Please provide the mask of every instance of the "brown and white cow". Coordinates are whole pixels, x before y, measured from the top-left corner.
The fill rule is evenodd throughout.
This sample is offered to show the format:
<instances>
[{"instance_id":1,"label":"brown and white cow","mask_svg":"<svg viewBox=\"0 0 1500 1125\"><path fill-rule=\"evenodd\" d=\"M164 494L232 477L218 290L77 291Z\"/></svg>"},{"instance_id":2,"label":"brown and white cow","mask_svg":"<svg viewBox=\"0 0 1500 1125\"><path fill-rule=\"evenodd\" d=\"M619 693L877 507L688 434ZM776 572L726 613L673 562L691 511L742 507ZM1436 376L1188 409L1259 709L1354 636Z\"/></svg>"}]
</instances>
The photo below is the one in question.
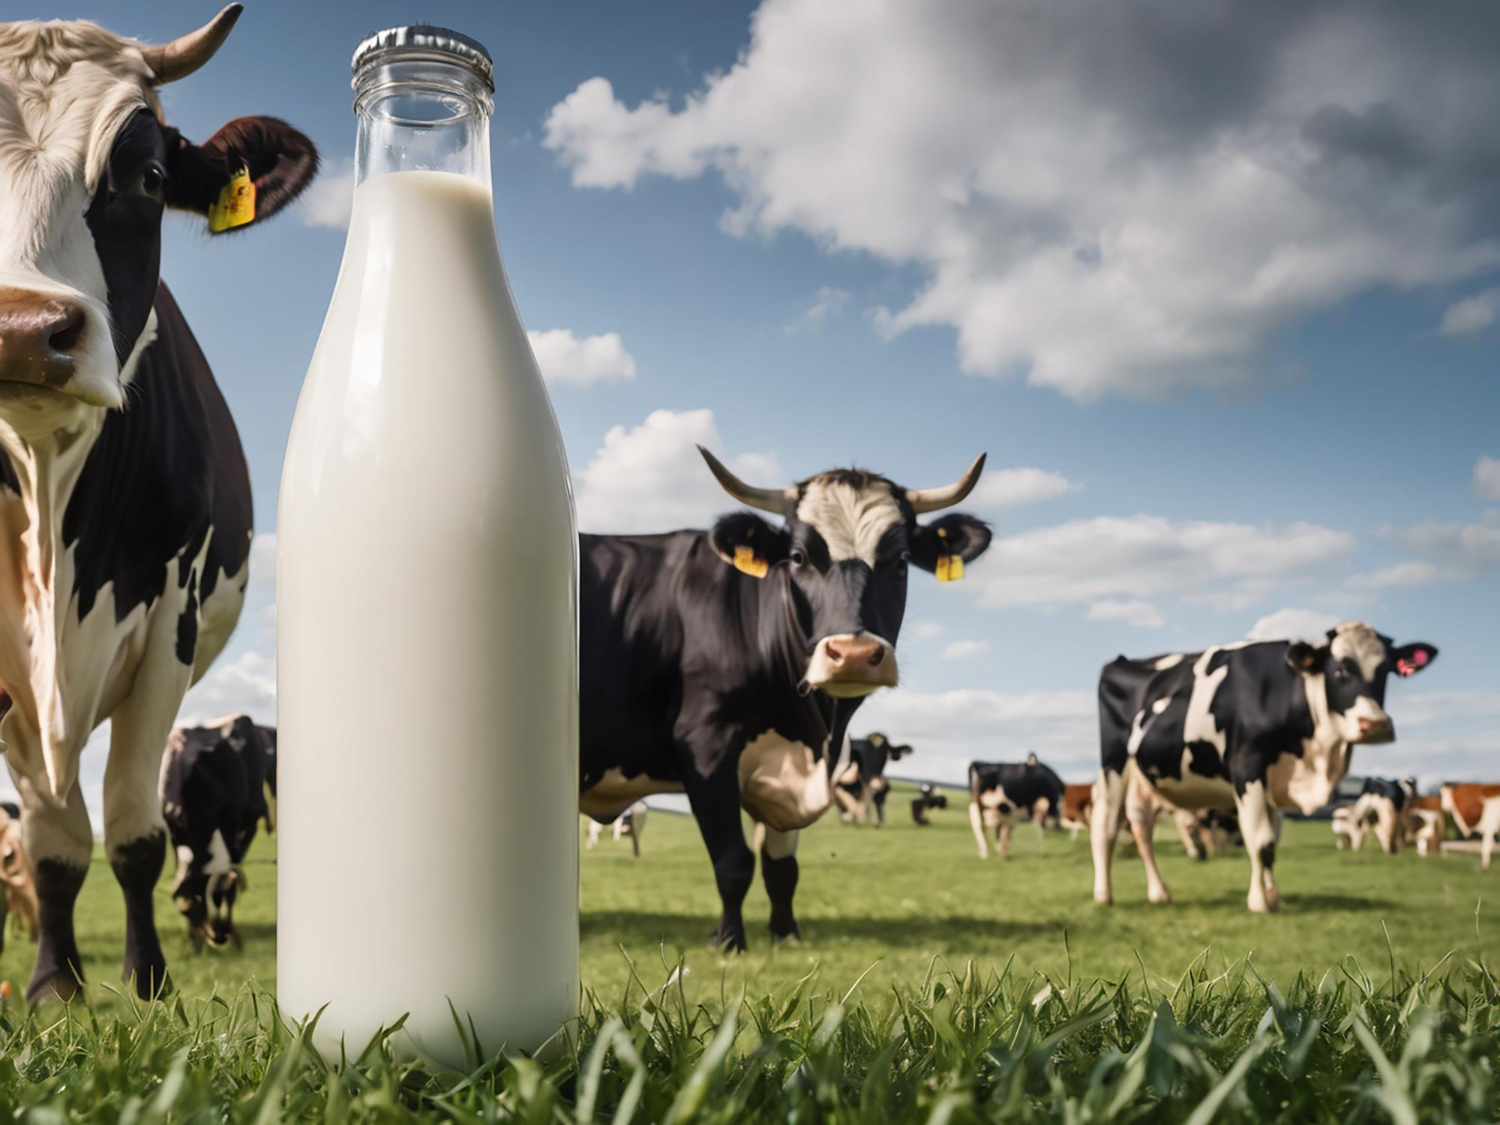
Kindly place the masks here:
<instances>
[{"instance_id":1,"label":"brown and white cow","mask_svg":"<svg viewBox=\"0 0 1500 1125\"><path fill-rule=\"evenodd\" d=\"M233 3L202 28L163 46L145 46L86 22L0 23L0 682L5 690L0 736L24 812L23 829L40 905L40 942L28 996L73 995L82 976L72 912L91 857L94 837L78 781L79 756L90 733L108 718L113 726L104 782L104 846L125 900L124 977L145 997L165 984L165 963L153 919L152 892L164 862L166 835L157 789L161 756L183 695L222 650L236 624L248 575L252 517L247 467L233 422L204 357L159 273L162 216L167 207L205 215L214 234L267 219L295 197L316 173L317 154L309 139L276 118L248 117L233 120L203 144L194 144L163 120L157 88L197 71L222 46L241 10Z\"/></svg>"},{"instance_id":2,"label":"brown and white cow","mask_svg":"<svg viewBox=\"0 0 1500 1125\"><path fill-rule=\"evenodd\" d=\"M39 913L33 878L26 857L20 821L9 808L0 808L0 951L4 946L7 916L19 918L26 934L31 941L36 941L38 936Z\"/></svg>"},{"instance_id":3,"label":"brown and white cow","mask_svg":"<svg viewBox=\"0 0 1500 1125\"><path fill-rule=\"evenodd\" d=\"M1482 869L1488 870L1500 830L1500 784L1451 783L1441 786L1440 797L1442 810L1451 815L1462 836L1466 839L1476 833L1482 838Z\"/></svg>"}]
</instances>

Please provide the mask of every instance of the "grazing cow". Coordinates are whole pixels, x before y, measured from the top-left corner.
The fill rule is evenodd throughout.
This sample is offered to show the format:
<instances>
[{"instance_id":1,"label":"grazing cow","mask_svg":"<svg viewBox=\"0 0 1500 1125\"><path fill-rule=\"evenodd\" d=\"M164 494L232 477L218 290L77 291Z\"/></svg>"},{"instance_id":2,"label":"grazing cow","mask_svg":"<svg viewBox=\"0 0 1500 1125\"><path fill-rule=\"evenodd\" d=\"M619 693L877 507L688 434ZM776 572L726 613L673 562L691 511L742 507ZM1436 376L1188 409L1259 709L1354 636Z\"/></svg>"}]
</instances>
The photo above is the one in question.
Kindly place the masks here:
<instances>
[{"instance_id":1,"label":"grazing cow","mask_svg":"<svg viewBox=\"0 0 1500 1125\"><path fill-rule=\"evenodd\" d=\"M979 481L982 455L956 483L933 489L905 489L876 474L857 470L830 471L787 488L769 489L746 485L704 449L703 456L721 485L739 502L783 518L778 527L746 511L725 516L710 530L650 535L580 536L581 812L607 822L649 792L685 791L713 865L723 910L712 941L725 950L746 947L741 905L754 877L755 857L745 843L740 808L766 828L761 857L774 937L798 935L793 908L798 833L830 806L850 719L866 694L898 683L895 645L904 613L909 564L952 581L989 546L990 533L984 522L954 513L923 525L916 517L958 504Z\"/></svg>"},{"instance_id":2,"label":"grazing cow","mask_svg":"<svg viewBox=\"0 0 1500 1125\"><path fill-rule=\"evenodd\" d=\"M1064 785L1061 814L1059 820L1060 827L1069 831L1071 839L1076 840L1080 832L1089 828L1093 798L1093 783Z\"/></svg>"},{"instance_id":3,"label":"grazing cow","mask_svg":"<svg viewBox=\"0 0 1500 1125\"><path fill-rule=\"evenodd\" d=\"M617 842L626 837L630 839L633 851L633 858L638 859L640 854L640 839L643 833L649 807L644 801L638 801L623 812L613 823L613 839ZM585 818L587 822L587 846L591 849L597 845L603 826L599 821L589 818Z\"/></svg>"},{"instance_id":4,"label":"grazing cow","mask_svg":"<svg viewBox=\"0 0 1500 1125\"><path fill-rule=\"evenodd\" d=\"M1102 766L1094 810L1095 901L1111 903L1110 867L1114 840L1131 777L1139 776L1177 808L1235 810L1251 864L1248 907L1257 913L1276 909L1279 900L1273 877L1280 808L1296 807L1309 814L1324 806L1347 769L1354 744L1391 742L1395 728L1383 705L1388 675L1412 676L1430 664L1438 650L1422 642L1399 647L1361 622L1347 622L1330 631L1321 647L1302 642L1241 642L1191 654L1171 654L1143 660L1120 658L1103 668L1099 686ZM1155 861L1151 839L1132 818L1131 826L1145 866L1151 903L1171 901Z\"/></svg>"},{"instance_id":5,"label":"grazing cow","mask_svg":"<svg viewBox=\"0 0 1500 1125\"><path fill-rule=\"evenodd\" d=\"M912 818L918 826L925 826L930 823L927 817L929 810L946 809L948 802L946 794L939 791L937 786L931 783L924 783L920 786L919 795L911 800Z\"/></svg>"},{"instance_id":6,"label":"grazing cow","mask_svg":"<svg viewBox=\"0 0 1500 1125\"><path fill-rule=\"evenodd\" d=\"M1464 839L1477 832L1482 840L1482 869L1488 870L1500 828L1500 784L1451 783L1442 785L1440 792L1441 809L1452 817Z\"/></svg>"},{"instance_id":7,"label":"grazing cow","mask_svg":"<svg viewBox=\"0 0 1500 1125\"><path fill-rule=\"evenodd\" d=\"M885 821L884 809L890 787L884 771L889 762L898 761L912 752L912 746L892 744L881 732L871 732L866 738L850 740L850 764L837 780L835 795L840 807L842 820L848 824L872 819L877 827L883 826Z\"/></svg>"},{"instance_id":8,"label":"grazing cow","mask_svg":"<svg viewBox=\"0 0 1500 1125\"><path fill-rule=\"evenodd\" d=\"M1009 859L1013 819L1017 818L1035 822L1042 833L1048 824L1056 826L1060 823L1065 787L1057 774L1031 754L1023 764L972 762L969 768L969 815L981 859L987 859L989 854L987 836L991 831L996 835L1001 859Z\"/></svg>"},{"instance_id":9,"label":"grazing cow","mask_svg":"<svg viewBox=\"0 0 1500 1125\"><path fill-rule=\"evenodd\" d=\"M31 869L26 858L21 826L18 815L11 815L16 806L9 802L0 803L0 893L0 940L0 952L4 949L7 915L17 917L31 942L38 938L39 911Z\"/></svg>"},{"instance_id":10,"label":"grazing cow","mask_svg":"<svg viewBox=\"0 0 1500 1125\"><path fill-rule=\"evenodd\" d=\"M1365 828L1363 821L1356 817L1353 804L1335 808L1331 814L1330 827L1335 836L1336 849L1359 851L1362 846Z\"/></svg>"},{"instance_id":11,"label":"grazing cow","mask_svg":"<svg viewBox=\"0 0 1500 1125\"><path fill-rule=\"evenodd\" d=\"M1360 795L1354 804L1351 815L1353 821L1361 830L1366 823L1372 824L1375 835L1383 851L1395 855L1401 848L1406 832L1406 823L1411 805L1416 795L1416 778L1395 781L1371 777L1367 779Z\"/></svg>"},{"instance_id":12,"label":"grazing cow","mask_svg":"<svg viewBox=\"0 0 1500 1125\"><path fill-rule=\"evenodd\" d=\"M239 118L199 146L163 121L156 88L202 67L224 41L241 8L235 3L204 27L164 46L145 46L86 23L0 23L0 531L0 681L5 690L0 736L24 812L23 831L40 901L41 933L28 997L72 996L81 977L72 913L93 849L93 833L78 782L79 756L92 730L109 717L113 727L104 781L103 847L125 898L124 975L146 997L165 985L165 963L153 920L152 893L164 860L166 835L157 793L160 759L182 696L222 650L238 618L246 583L252 526L248 468L229 412L181 312L159 277L161 217L167 207L206 215L212 233L267 219L295 197L314 176L318 156L307 138L274 118ZM228 279L222 299L238 303L253 295L253 283Z\"/></svg>"},{"instance_id":13,"label":"grazing cow","mask_svg":"<svg viewBox=\"0 0 1500 1125\"><path fill-rule=\"evenodd\" d=\"M262 821L273 832L276 786L276 728L256 725L248 715L235 714L199 727L179 728L172 733L162 765L160 792L163 813L179 863L172 891L175 904L186 919L194 944L219 948L240 940L233 924L233 909L239 890L248 889L241 865Z\"/></svg>"}]
</instances>

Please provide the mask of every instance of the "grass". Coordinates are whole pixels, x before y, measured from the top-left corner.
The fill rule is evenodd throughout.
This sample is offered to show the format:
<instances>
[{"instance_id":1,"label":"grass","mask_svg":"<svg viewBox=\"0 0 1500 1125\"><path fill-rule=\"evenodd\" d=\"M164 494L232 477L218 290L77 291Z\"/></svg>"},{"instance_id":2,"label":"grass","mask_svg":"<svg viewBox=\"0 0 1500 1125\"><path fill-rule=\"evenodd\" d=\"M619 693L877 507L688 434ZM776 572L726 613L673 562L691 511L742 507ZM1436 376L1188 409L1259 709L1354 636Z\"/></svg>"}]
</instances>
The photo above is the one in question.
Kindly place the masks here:
<instances>
[{"instance_id":1,"label":"grass","mask_svg":"<svg viewBox=\"0 0 1500 1125\"><path fill-rule=\"evenodd\" d=\"M1476 858L1336 852L1326 823L1288 824L1278 868L1284 911L1272 918L1244 911L1247 865L1239 852L1194 864L1163 831L1158 851L1176 906L1148 907L1138 860L1117 854L1115 908L1094 908L1087 840L1018 830L1012 861L978 860L962 807L936 813L932 828L913 827L898 790L886 829L848 828L830 820L803 834L798 902L805 941L773 948L764 929L768 908L759 885L746 904L752 952L727 959L703 947L717 910L710 871L691 819L652 814L639 861L606 838L582 863L584 1016L553 1063L495 1059L466 1076L433 1073L397 1061L379 1044L338 1074L300 1047L294 1024L274 1014L274 865L263 841L247 866L251 890L241 901L242 953L193 952L162 888L157 909L177 992L168 1003L141 1007L103 985L118 976L122 906L106 864L98 860L79 902L78 923L91 1007L24 1009L13 1000L0 1014L0 1117L36 1106L34 1119L233 1120L778 1120L802 1121L1135 1120L1494 1120L1500 1116L1500 991L1482 966L1495 941ZM12 937L0 959L0 977L24 987L33 947Z\"/></svg>"}]
</instances>

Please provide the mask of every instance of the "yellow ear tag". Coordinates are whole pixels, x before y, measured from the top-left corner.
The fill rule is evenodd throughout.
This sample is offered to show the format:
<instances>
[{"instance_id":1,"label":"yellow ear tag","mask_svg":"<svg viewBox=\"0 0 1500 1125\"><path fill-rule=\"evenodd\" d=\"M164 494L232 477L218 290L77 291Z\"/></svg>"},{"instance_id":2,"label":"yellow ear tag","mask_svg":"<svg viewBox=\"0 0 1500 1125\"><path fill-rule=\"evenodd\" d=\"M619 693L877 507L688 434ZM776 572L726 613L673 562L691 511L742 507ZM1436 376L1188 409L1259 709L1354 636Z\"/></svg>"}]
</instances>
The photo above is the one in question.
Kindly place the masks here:
<instances>
[{"instance_id":1,"label":"yellow ear tag","mask_svg":"<svg viewBox=\"0 0 1500 1125\"><path fill-rule=\"evenodd\" d=\"M964 561L959 555L952 555L950 558L948 581L961 581L964 577Z\"/></svg>"},{"instance_id":2,"label":"yellow ear tag","mask_svg":"<svg viewBox=\"0 0 1500 1125\"><path fill-rule=\"evenodd\" d=\"M751 546L742 545L735 548L734 565L739 571L758 579L764 578L768 571L768 564L766 560L757 556Z\"/></svg>"},{"instance_id":3,"label":"yellow ear tag","mask_svg":"<svg viewBox=\"0 0 1500 1125\"><path fill-rule=\"evenodd\" d=\"M256 199L256 188L246 166L241 165L221 191L217 201L210 209L208 217L210 233L218 233L248 224L255 219Z\"/></svg>"},{"instance_id":4,"label":"yellow ear tag","mask_svg":"<svg viewBox=\"0 0 1500 1125\"><path fill-rule=\"evenodd\" d=\"M935 569L935 576L939 582L948 582L950 579L950 566L951 556L947 555L940 555L937 559Z\"/></svg>"}]
</instances>

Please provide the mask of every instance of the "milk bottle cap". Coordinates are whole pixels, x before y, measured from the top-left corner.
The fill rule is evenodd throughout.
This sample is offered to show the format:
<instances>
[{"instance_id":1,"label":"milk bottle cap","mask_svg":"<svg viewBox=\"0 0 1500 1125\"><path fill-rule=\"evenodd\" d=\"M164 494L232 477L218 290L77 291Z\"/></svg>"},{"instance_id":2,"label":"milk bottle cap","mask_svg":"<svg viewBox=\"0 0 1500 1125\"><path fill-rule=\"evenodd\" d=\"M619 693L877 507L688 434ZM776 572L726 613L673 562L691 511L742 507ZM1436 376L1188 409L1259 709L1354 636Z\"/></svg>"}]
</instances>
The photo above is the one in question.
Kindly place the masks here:
<instances>
[{"instance_id":1,"label":"milk bottle cap","mask_svg":"<svg viewBox=\"0 0 1500 1125\"><path fill-rule=\"evenodd\" d=\"M451 29L427 24L415 24L385 29L369 34L357 45L350 63L356 79L363 68L385 61L396 55L406 58L424 54L442 56L447 59L464 63L479 75L493 92L493 60L487 49L475 39Z\"/></svg>"}]
</instances>

